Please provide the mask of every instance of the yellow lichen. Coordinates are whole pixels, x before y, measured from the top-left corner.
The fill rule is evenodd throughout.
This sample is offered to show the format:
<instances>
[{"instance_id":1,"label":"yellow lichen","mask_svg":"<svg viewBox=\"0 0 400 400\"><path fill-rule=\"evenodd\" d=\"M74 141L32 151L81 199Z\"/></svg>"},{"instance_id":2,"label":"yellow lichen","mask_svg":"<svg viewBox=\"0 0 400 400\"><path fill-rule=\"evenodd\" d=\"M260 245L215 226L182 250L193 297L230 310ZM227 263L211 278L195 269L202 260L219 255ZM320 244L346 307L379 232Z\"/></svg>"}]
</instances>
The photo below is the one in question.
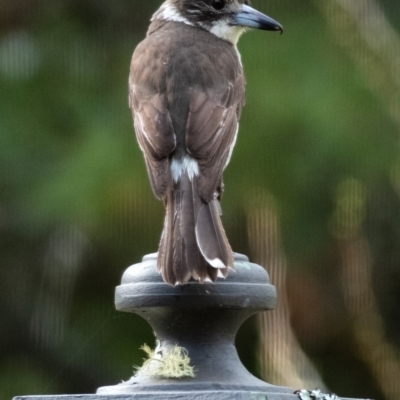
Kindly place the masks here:
<instances>
[{"instance_id":1,"label":"yellow lichen","mask_svg":"<svg viewBox=\"0 0 400 400\"><path fill-rule=\"evenodd\" d=\"M136 372L135 376L144 375L161 378L174 378L195 377L194 369L190 364L190 358L186 349L177 345L170 348L165 348L161 351L158 345L155 351L145 344L140 348L147 354L147 358L144 361L142 367L135 367Z\"/></svg>"}]
</instances>

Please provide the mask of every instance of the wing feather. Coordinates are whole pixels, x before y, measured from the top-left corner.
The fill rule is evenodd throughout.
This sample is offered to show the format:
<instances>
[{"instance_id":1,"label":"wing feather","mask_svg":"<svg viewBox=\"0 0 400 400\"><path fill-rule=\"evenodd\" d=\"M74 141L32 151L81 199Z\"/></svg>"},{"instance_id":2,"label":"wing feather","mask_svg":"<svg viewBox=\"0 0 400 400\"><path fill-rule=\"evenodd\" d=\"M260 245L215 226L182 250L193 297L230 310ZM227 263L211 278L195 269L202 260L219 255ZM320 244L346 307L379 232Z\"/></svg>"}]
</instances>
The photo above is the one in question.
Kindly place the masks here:
<instances>
[{"instance_id":1,"label":"wing feather","mask_svg":"<svg viewBox=\"0 0 400 400\"><path fill-rule=\"evenodd\" d=\"M186 142L187 148L191 155L198 160L200 169L199 184L199 193L203 200L207 202L211 201L214 197L218 186L221 181L223 171L226 166L236 139L238 120L244 101L244 83L243 78L241 75L234 84L229 84L227 88L220 92L209 92L196 88L192 89L186 132Z\"/></svg>"},{"instance_id":2,"label":"wing feather","mask_svg":"<svg viewBox=\"0 0 400 400\"><path fill-rule=\"evenodd\" d=\"M167 100L166 96L159 93L149 94L143 93L134 85L130 85L130 105L132 110L136 135L139 145L144 155L147 169L153 191L156 197L160 199L165 197L166 188L171 184L171 173L169 168L168 157L174 150L176 146L176 139L171 118L167 106Z\"/></svg>"}]
</instances>

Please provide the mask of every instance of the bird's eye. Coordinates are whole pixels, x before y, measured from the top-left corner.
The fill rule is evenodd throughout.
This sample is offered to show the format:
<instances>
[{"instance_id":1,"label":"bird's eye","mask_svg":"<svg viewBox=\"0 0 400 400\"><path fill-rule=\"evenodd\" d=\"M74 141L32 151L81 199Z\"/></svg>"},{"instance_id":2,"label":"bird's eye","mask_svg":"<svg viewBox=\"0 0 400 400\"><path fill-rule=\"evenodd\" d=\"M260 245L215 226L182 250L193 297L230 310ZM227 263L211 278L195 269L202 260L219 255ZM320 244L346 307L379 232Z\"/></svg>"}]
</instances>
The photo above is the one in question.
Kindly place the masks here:
<instances>
[{"instance_id":1,"label":"bird's eye","mask_svg":"<svg viewBox=\"0 0 400 400\"><path fill-rule=\"evenodd\" d=\"M222 10L225 6L225 0L213 0L212 3L212 7L217 10Z\"/></svg>"}]
</instances>

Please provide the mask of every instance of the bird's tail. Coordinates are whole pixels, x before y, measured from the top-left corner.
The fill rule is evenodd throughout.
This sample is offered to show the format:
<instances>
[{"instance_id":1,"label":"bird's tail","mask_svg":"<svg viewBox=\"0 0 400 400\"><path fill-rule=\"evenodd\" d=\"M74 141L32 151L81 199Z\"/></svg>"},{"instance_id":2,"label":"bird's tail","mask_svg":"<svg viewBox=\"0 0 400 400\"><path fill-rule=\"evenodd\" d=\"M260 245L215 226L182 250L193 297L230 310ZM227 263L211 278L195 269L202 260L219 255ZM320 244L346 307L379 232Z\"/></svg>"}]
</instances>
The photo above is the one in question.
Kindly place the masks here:
<instances>
[{"instance_id":1,"label":"bird's tail","mask_svg":"<svg viewBox=\"0 0 400 400\"><path fill-rule=\"evenodd\" d=\"M165 282L172 285L183 284L192 278L201 282L214 281L219 277L225 277L228 273L229 268L233 269L233 254L222 225L217 205L215 199L209 203L203 202L197 192L197 178L193 177L191 181L186 172L181 175L179 182L174 183L174 189L167 194L166 203L166 213L163 232L160 243L157 264L159 270Z\"/></svg>"}]
</instances>

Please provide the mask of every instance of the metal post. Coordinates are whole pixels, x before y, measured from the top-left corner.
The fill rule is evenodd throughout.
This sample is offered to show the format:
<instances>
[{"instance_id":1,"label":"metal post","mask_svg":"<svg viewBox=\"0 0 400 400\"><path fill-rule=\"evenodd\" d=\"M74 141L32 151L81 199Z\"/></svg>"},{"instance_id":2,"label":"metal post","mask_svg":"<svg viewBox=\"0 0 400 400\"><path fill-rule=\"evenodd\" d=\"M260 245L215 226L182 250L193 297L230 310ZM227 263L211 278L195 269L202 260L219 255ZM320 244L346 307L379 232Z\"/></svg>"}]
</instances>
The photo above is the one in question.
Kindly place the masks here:
<instances>
[{"instance_id":1,"label":"metal post","mask_svg":"<svg viewBox=\"0 0 400 400\"><path fill-rule=\"evenodd\" d=\"M194 377L176 378L162 378L144 374L138 374L126 382L114 386L100 387L96 394L80 395L15 397L14 400L196 400L298 400L299 396L294 393L293 389L271 385L256 378L247 371L240 361L234 343L234 339L239 328L246 319L259 312L273 309L276 302L276 291L274 286L270 284L269 277L264 268L251 262L243 255L235 254L235 272L230 273L227 279L220 279L215 283L200 284L194 281L182 286L173 287L165 284L156 270L156 254L144 257L143 262L127 269L123 276L121 285L116 289L115 301L117 310L135 313L147 320L153 328L159 344L157 352L162 363L163 354L167 354L174 346L178 345L186 350L194 370Z\"/></svg>"}]
</instances>

